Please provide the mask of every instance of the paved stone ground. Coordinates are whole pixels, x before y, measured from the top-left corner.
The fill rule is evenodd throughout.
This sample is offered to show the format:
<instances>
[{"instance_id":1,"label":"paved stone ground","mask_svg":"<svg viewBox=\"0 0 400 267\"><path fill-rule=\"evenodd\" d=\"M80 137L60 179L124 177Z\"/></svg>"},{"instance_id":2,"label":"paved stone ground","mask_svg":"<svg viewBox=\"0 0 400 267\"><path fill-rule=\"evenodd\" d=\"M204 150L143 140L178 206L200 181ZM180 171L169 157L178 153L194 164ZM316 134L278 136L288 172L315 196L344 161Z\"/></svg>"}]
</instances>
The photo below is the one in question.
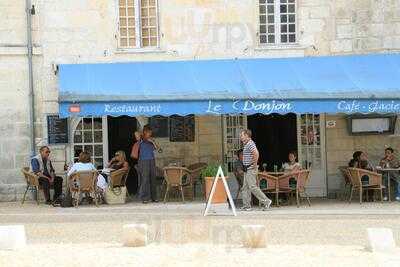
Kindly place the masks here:
<instances>
[{"instance_id":1,"label":"paved stone ground","mask_svg":"<svg viewBox=\"0 0 400 267\"><path fill-rule=\"evenodd\" d=\"M240 249L241 231L240 224L264 224L267 229L268 248L250 254L254 267L267 260L275 265L288 266L296 264L300 266L352 266L359 264L366 266L400 266L400 252L383 254L373 254L364 249L367 244L366 229L370 227L386 227L392 229L397 244L400 244L400 202L352 204L335 201L323 201L313 200L311 207L303 205L299 208L292 206L284 206L267 211L255 210L251 212L239 212L237 217L229 216L230 212L225 205L214 207L215 215L203 217L204 204L198 202L182 204L178 202L165 204L161 203L152 204L130 203L125 205L111 206L103 205L99 207L83 205L78 208L56 208L29 202L22 206L18 203L0 203L0 224L23 224L26 228L29 247L24 250L26 255L31 255L40 266L50 266L51 259L65 266L72 266L73 262L66 255L80 260L86 264L94 264L98 254L101 259L101 266L137 266L139 261L143 263L144 255L154 255L156 261L151 260L142 266L164 266L191 262L194 266L215 265L248 265L244 260L249 254L245 249ZM151 245L145 248L135 249L121 247L122 225L128 223L144 223L149 224ZM15 257L19 252L0 252L0 266L28 266L25 257ZM214 251L218 257L228 258L227 262L212 261ZM51 253L45 260L35 256L42 253ZM88 254L88 258L83 257L78 251Z\"/></svg>"}]
</instances>

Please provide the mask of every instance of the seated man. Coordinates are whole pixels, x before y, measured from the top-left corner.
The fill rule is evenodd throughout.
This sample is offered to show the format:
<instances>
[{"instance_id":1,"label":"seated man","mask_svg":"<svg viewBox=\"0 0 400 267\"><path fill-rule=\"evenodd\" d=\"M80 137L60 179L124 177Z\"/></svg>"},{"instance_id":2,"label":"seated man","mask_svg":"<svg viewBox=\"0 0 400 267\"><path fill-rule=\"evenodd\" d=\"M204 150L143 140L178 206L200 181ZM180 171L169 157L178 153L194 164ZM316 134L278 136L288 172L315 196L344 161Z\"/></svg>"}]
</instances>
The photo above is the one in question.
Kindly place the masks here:
<instances>
[{"instance_id":1,"label":"seated man","mask_svg":"<svg viewBox=\"0 0 400 267\"><path fill-rule=\"evenodd\" d=\"M241 149L236 152L237 158L237 159L234 163L233 168L233 172L234 174L239 187L238 190L238 194L237 192L236 198L237 200L240 191L243 185L244 172L243 171L243 150Z\"/></svg>"},{"instance_id":2,"label":"seated man","mask_svg":"<svg viewBox=\"0 0 400 267\"><path fill-rule=\"evenodd\" d=\"M394 153L394 149L390 147L389 147L385 149L385 157L381 159L380 164L381 168L388 168L395 169L400 167L400 161L395 157ZM399 171L389 171L384 173L384 184L387 184L387 178L391 179L397 183L397 187L396 198L397 201L400 201L400 175ZM387 200L387 190L385 190L385 193L384 200Z\"/></svg>"},{"instance_id":3,"label":"seated man","mask_svg":"<svg viewBox=\"0 0 400 267\"><path fill-rule=\"evenodd\" d=\"M55 176L55 172L50 159L49 160L50 150L48 146L42 146L39 151L40 153L36 156L31 159L31 169L35 174L39 176L39 183L43 190L46 202L46 204L58 204L60 200L59 198L62 192L62 183L63 179L61 177ZM50 185L53 184L54 191L53 202L51 201L50 196Z\"/></svg>"}]
</instances>

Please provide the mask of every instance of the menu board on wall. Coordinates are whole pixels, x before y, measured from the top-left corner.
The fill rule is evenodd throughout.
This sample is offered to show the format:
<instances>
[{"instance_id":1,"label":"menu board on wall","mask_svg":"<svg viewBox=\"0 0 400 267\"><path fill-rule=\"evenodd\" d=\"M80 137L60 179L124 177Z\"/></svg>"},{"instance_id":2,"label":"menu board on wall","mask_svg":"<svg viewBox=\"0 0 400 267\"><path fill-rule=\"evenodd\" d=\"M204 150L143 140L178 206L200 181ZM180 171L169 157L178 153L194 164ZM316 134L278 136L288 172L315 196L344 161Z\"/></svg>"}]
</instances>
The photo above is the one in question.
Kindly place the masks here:
<instances>
[{"instance_id":1,"label":"menu board on wall","mask_svg":"<svg viewBox=\"0 0 400 267\"><path fill-rule=\"evenodd\" d=\"M162 138L163 137L168 137L168 117L160 116L154 116L149 118L149 124L152 129L153 136L156 137Z\"/></svg>"},{"instance_id":2,"label":"menu board on wall","mask_svg":"<svg viewBox=\"0 0 400 267\"><path fill-rule=\"evenodd\" d=\"M61 118L60 119L58 115L48 115L47 118L47 124L48 140L48 144L64 144L68 143L68 122L67 118Z\"/></svg>"},{"instance_id":3,"label":"menu board on wall","mask_svg":"<svg viewBox=\"0 0 400 267\"><path fill-rule=\"evenodd\" d=\"M193 142L195 138L195 119L194 115L189 115L187 116L171 116L170 119L170 141L173 142Z\"/></svg>"}]
</instances>

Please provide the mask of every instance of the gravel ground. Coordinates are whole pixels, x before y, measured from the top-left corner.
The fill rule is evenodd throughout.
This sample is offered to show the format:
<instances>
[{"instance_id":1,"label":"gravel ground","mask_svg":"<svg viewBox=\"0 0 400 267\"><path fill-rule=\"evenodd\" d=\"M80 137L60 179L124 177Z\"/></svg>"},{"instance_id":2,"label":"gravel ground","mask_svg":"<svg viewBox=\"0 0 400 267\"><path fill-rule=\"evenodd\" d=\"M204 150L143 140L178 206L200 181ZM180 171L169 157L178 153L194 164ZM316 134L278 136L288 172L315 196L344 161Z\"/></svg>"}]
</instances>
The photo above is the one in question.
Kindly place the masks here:
<instances>
[{"instance_id":1,"label":"gravel ground","mask_svg":"<svg viewBox=\"0 0 400 267\"><path fill-rule=\"evenodd\" d=\"M0 266L81 266L85 265L104 266L255 266L275 265L284 266L400 266L400 251L382 254L375 254L365 250L367 243L366 229L370 227L387 227L392 229L396 242L400 245L400 203L366 203L362 205L325 201L313 201L313 207L282 207L266 212L256 210L252 212L239 212L237 217L229 216L216 216L202 217L204 204L198 203L181 204L177 203L144 205L136 203L131 203L121 206L102 206L98 208L91 206L65 209L27 203L23 206L17 203L0 203L0 224L25 224L28 246L22 251L0 251ZM152 243L148 247L138 248L126 248L121 245L122 225L127 223L147 223L150 228L149 237ZM244 224L264 224L266 229L268 247L264 249L251 250L240 248L240 227ZM230 212L220 207L215 209L220 214Z\"/></svg>"}]
</instances>

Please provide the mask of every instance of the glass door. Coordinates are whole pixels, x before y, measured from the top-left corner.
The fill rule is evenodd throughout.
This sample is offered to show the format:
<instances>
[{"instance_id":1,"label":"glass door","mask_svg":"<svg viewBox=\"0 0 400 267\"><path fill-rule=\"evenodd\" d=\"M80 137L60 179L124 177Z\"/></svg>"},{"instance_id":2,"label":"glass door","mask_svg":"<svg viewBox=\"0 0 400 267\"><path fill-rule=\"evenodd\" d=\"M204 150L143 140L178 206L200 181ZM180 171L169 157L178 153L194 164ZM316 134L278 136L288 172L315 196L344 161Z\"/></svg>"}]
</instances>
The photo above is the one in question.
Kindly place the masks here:
<instances>
[{"instance_id":1,"label":"glass door","mask_svg":"<svg viewBox=\"0 0 400 267\"><path fill-rule=\"evenodd\" d=\"M229 175L232 176L233 165L237 158L236 155L236 151L241 148L240 137L240 132L247 128L247 116L243 115L225 115L223 119L224 127L224 162L228 169Z\"/></svg>"},{"instance_id":2,"label":"glass door","mask_svg":"<svg viewBox=\"0 0 400 267\"><path fill-rule=\"evenodd\" d=\"M299 116L297 125L298 129L298 146L299 162L303 168L311 169L311 176L307 187L308 194L311 196L323 197L327 195L326 180L326 171L325 148L325 117L321 114L303 114Z\"/></svg>"}]
</instances>

